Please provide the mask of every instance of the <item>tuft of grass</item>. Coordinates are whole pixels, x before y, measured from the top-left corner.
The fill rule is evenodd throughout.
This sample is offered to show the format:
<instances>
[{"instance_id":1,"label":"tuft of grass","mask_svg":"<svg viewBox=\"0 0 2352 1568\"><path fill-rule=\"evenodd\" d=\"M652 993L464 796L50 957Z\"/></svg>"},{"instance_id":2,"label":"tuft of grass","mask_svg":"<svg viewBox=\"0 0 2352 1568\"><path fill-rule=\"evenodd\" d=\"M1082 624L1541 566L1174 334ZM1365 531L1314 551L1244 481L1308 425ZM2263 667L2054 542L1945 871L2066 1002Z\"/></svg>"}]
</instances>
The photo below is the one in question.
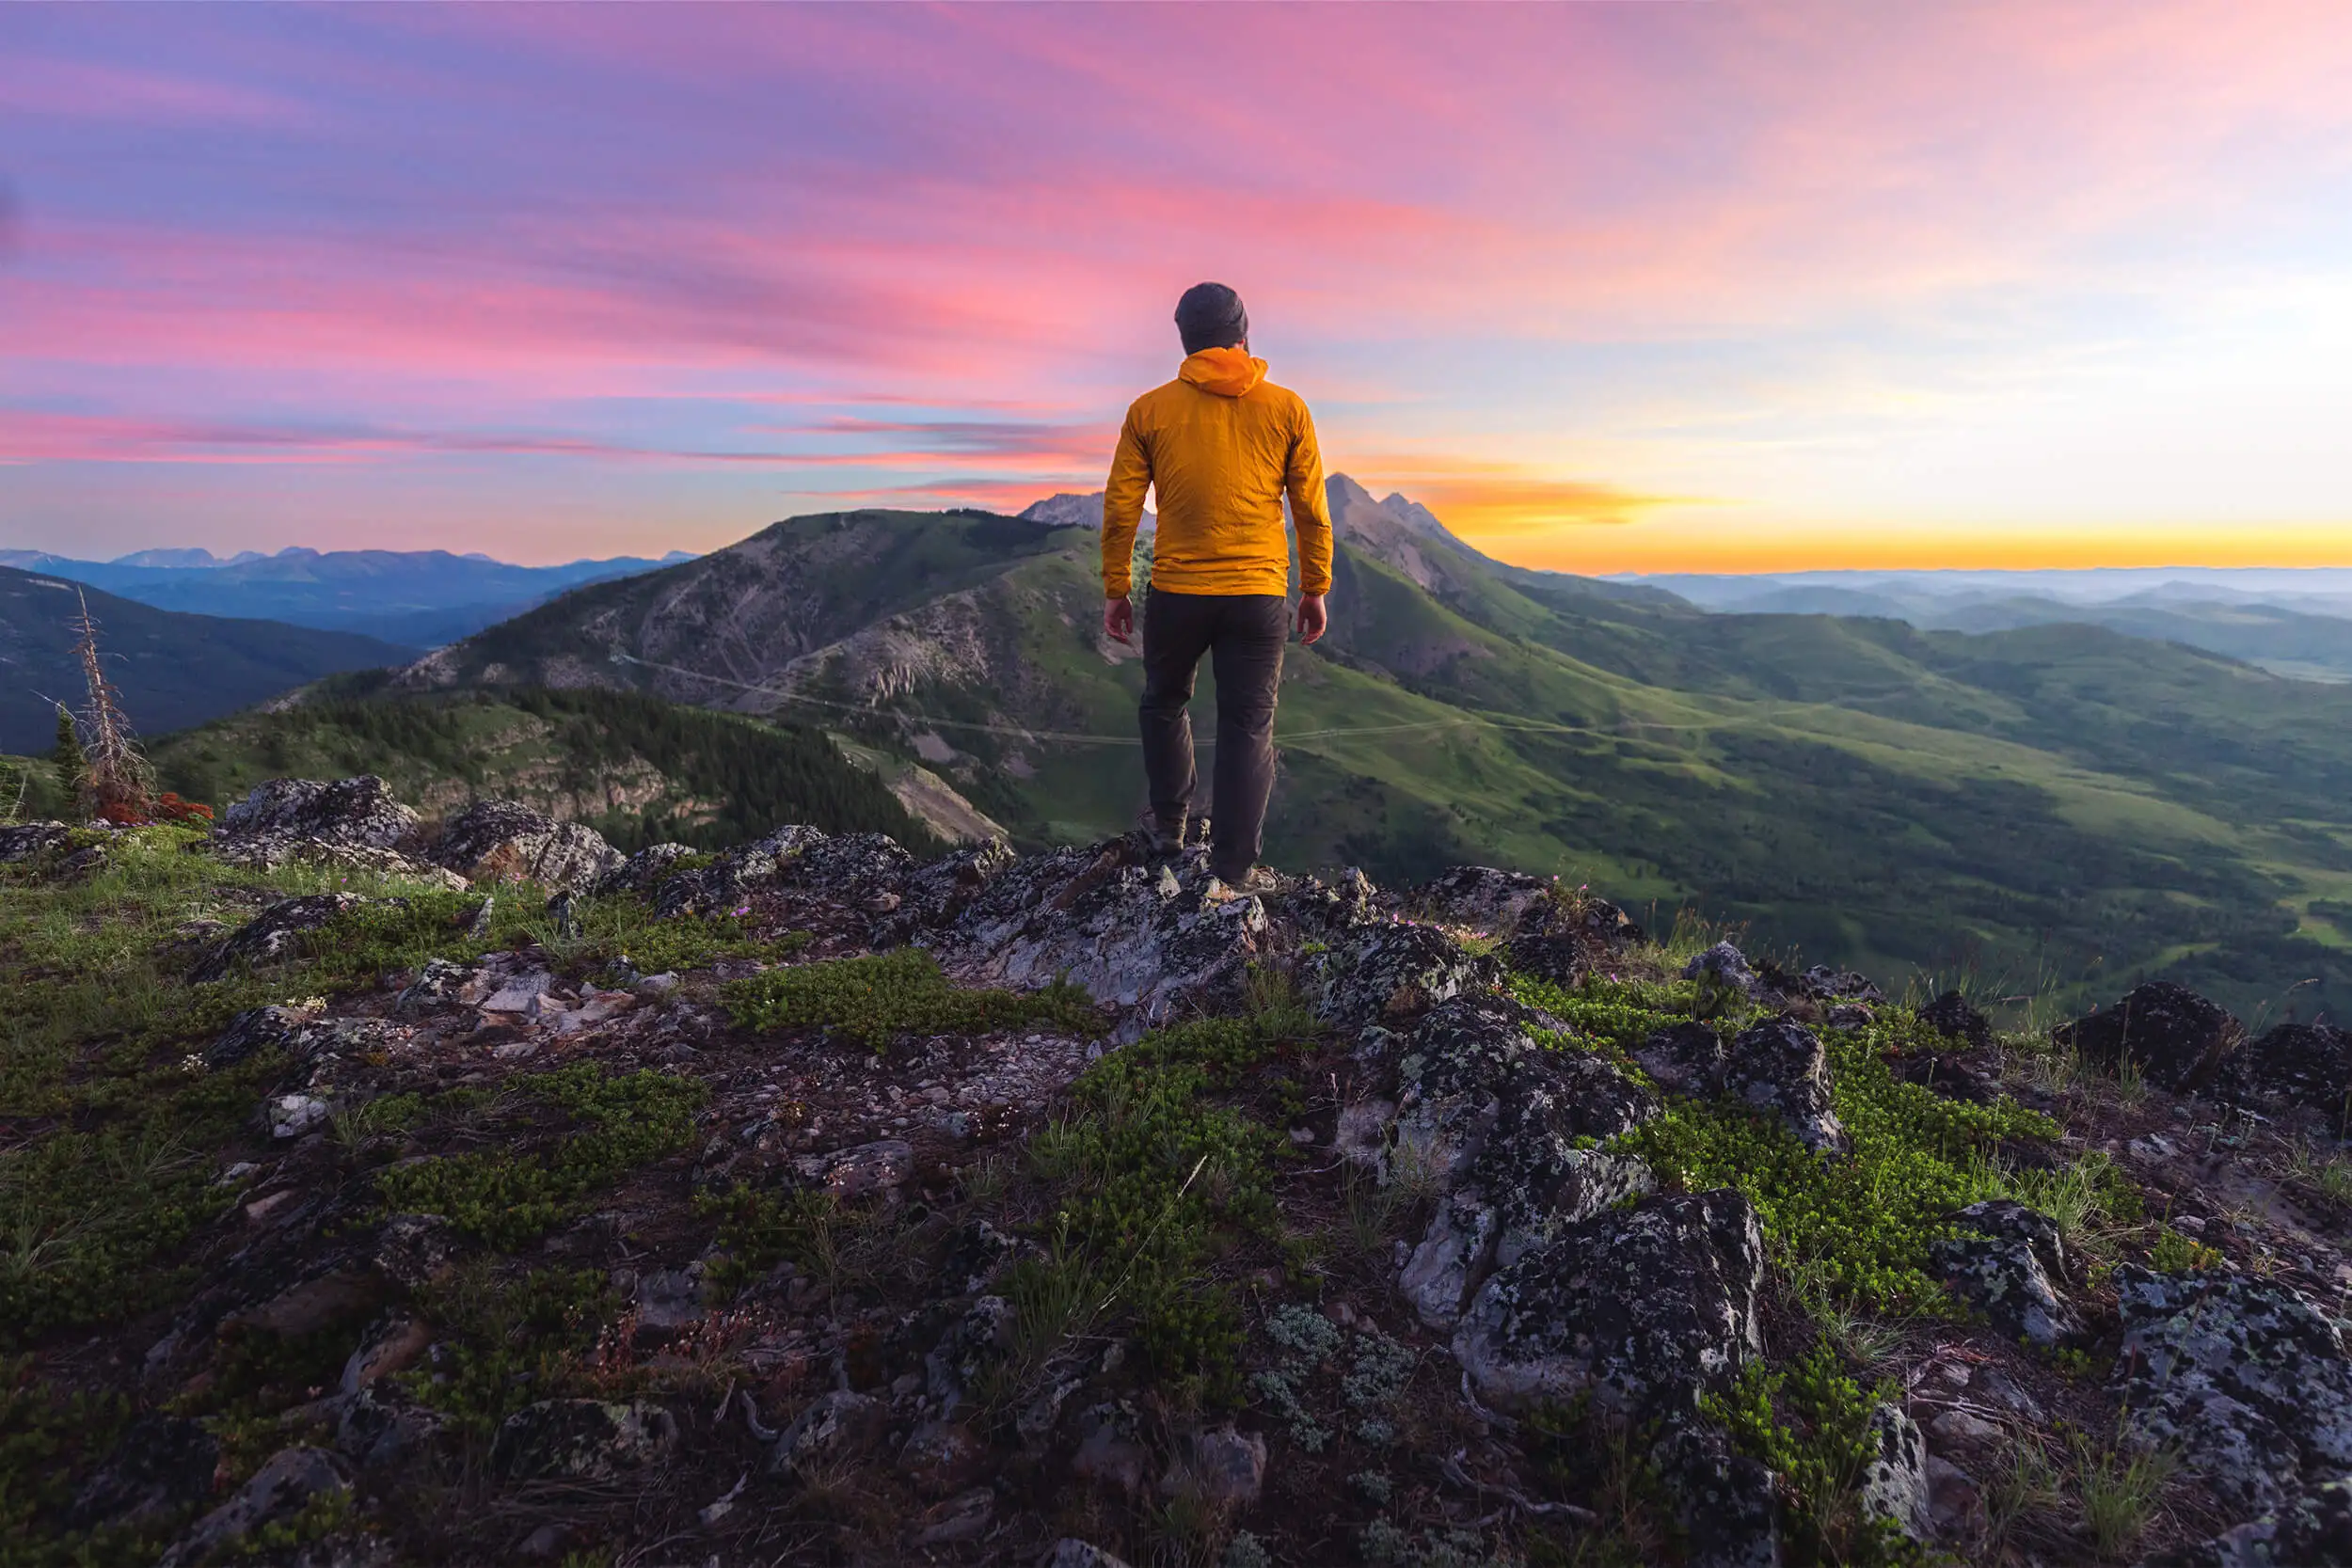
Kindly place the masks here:
<instances>
[{"instance_id":1,"label":"tuft of grass","mask_svg":"<svg viewBox=\"0 0 2352 1568\"><path fill-rule=\"evenodd\" d=\"M2084 1523L2101 1557L2120 1560L2137 1544L2157 1515L2165 1489L2179 1467L2179 1458L2169 1450L2123 1441L2095 1445L2080 1433L2074 1437L2074 1477Z\"/></svg>"},{"instance_id":2,"label":"tuft of grass","mask_svg":"<svg viewBox=\"0 0 2352 1568\"><path fill-rule=\"evenodd\" d=\"M930 954L915 947L885 953L775 969L724 985L720 995L739 1025L764 1032L818 1025L880 1051L895 1038L914 1035L976 1033L1038 1022L1089 1036L1100 1031L1102 1017L1083 989L1061 981L1032 993L961 989L949 982Z\"/></svg>"}]
</instances>

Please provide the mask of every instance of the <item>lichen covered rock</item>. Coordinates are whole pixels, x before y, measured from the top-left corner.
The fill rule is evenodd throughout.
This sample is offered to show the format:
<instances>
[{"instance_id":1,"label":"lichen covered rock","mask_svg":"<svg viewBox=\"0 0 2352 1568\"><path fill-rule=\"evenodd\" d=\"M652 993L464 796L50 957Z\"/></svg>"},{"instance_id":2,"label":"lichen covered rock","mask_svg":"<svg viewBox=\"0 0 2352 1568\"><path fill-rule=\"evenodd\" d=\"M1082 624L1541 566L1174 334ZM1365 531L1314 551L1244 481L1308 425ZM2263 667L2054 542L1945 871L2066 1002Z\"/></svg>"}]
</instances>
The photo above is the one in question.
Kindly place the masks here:
<instances>
[{"instance_id":1,"label":"lichen covered rock","mask_svg":"<svg viewBox=\"0 0 2352 1568\"><path fill-rule=\"evenodd\" d=\"M480 800L445 825L433 858L473 881L530 881L548 887L585 893L626 861L594 828L576 822L564 822L516 801Z\"/></svg>"},{"instance_id":2,"label":"lichen covered rock","mask_svg":"<svg viewBox=\"0 0 2352 1568\"><path fill-rule=\"evenodd\" d=\"M1897 1405L1883 1402L1873 1407L1867 1430L1871 1448L1858 1485L1860 1509L1866 1516L1890 1522L1913 1542L1926 1542L1934 1532L1926 1439L1916 1424Z\"/></svg>"},{"instance_id":3,"label":"lichen covered rock","mask_svg":"<svg viewBox=\"0 0 2352 1568\"><path fill-rule=\"evenodd\" d=\"M1259 896L1216 897L1202 850L1186 850L1172 861L1152 863L1132 840L1120 839L1082 850L1064 850L1018 860L988 878L952 921L927 940L946 970L964 984L1032 990L1064 977L1101 1002L1127 1011L1121 1033L1130 1036L1194 1008L1217 1010L1237 1001L1248 964L1265 951L1273 927Z\"/></svg>"},{"instance_id":4,"label":"lichen covered rock","mask_svg":"<svg viewBox=\"0 0 2352 1568\"><path fill-rule=\"evenodd\" d=\"M22 824L0 826L0 863L20 863L64 852L70 843L70 832L64 824L53 820Z\"/></svg>"},{"instance_id":5,"label":"lichen covered rock","mask_svg":"<svg viewBox=\"0 0 2352 1568\"><path fill-rule=\"evenodd\" d=\"M1724 1093L1756 1110L1779 1117L1810 1150L1822 1155L1844 1152L1850 1141L1833 1108L1831 1077L1824 1046L1809 1030L1783 1017L1753 1026L1737 1036L1726 1053L1724 1079Z\"/></svg>"},{"instance_id":6,"label":"lichen covered rock","mask_svg":"<svg viewBox=\"0 0 2352 1568\"><path fill-rule=\"evenodd\" d=\"M1391 1166L1443 1194L1423 1238L1400 1272L1399 1287L1425 1323L1449 1327L1487 1274L1611 1205L1653 1189L1651 1174L1641 1161L1597 1148L1658 1114L1657 1098L1597 1057L1547 1047L1534 1037L1540 1018L1506 996L1458 997L1436 1008L1415 1032L1399 1066L1400 1094Z\"/></svg>"},{"instance_id":7,"label":"lichen covered rock","mask_svg":"<svg viewBox=\"0 0 2352 1568\"><path fill-rule=\"evenodd\" d=\"M2323 1481L2256 1519L2244 1523L2208 1541L2178 1548L2143 1560L2138 1568L2352 1568L2352 1475Z\"/></svg>"},{"instance_id":8,"label":"lichen covered rock","mask_svg":"<svg viewBox=\"0 0 2352 1568\"><path fill-rule=\"evenodd\" d=\"M2117 1364L2118 1389L2141 1434L2157 1443L2174 1445L2216 1494L2249 1512L2278 1509L2306 1484L2334 1479L2352 1467L2352 1368L2336 1323L2288 1287L2233 1275L2168 1275L2126 1264L2115 1274L2123 1335Z\"/></svg>"},{"instance_id":9,"label":"lichen covered rock","mask_svg":"<svg viewBox=\"0 0 2352 1568\"><path fill-rule=\"evenodd\" d=\"M159 1568L183 1568L204 1561L264 1526L298 1513L316 1496L348 1492L350 1486L334 1456L317 1448L298 1447L279 1451L267 1460L230 1499L206 1515L160 1560Z\"/></svg>"},{"instance_id":10,"label":"lichen covered rock","mask_svg":"<svg viewBox=\"0 0 2352 1568\"><path fill-rule=\"evenodd\" d=\"M2229 1100L2265 1100L2341 1113L2352 1092L2352 1033L2325 1022L2314 1024L2279 1024L2230 1058L2217 1077L2217 1090Z\"/></svg>"},{"instance_id":11,"label":"lichen covered rock","mask_svg":"<svg viewBox=\"0 0 2352 1568\"><path fill-rule=\"evenodd\" d=\"M238 969L262 965L289 955L301 936L329 925L343 912L366 902L360 895L347 893L328 893L281 900L268 907L213 948L190 970L187 978L192 985L220 980Z\"/></svg>"},{"instance_id":12,"label":"lichen covered rock","mask_svg":"<svg viewBox=\"0 0 2352 1568\"><path fill-rule=\"evenodd\" d=\"M394 800L385 781L371 774L336 781L277 779L259 784L244 800L227 806L216 831L216 837L253 847L270 841L286 847L301 841L396 851L412 846L419 835L420 820L415 811Z\"/></svg>"},{"instance_id":13,"label":"lichen covered rock","mask_svg":"<svg viewBox=\"0 0 2352 1568\"><path fill-rule=\"evenodd\" d=\"M2205 1085L2243 1040L2243 1029L2228 1010L2186 989L2169 982L2153 981L2136 988L2112 1006L2052 1031L2055 1043L2076 1050L2099 1068L2113 1073L2128 1059L2137 1066L2150 1083L2175 1093L2192 1092Z\"/></svg>"},{"instance_id":14,"label":"lichen covered rock","mask_svg":"<svg viewBox=\"0 0 2352 1568\"><path fill-rule=\"evenodd\" d=\"M642 1402L614 1402L585 1399L542 1401L515 1413L500 1427L491 1450L492 1468L510 1476L610 1480L623 1470L643 1467L675 1445L678 1431L675 1417L660 1406Z\"/></svg>"},{"instance_id":15,"label":"lichen covered rock","mask_svg":"<svg viewBox=\"0 0 2352 1568\"><path fill-rule=\"evenodd\" d=\"M1655 1197L1568 1226L1552 1241L1495 1273L1479 1291L1454 1336L1453 1350L1477 1397L1489 1406L1522 1409L1570 1402L1584 1393L1603 1411L1636 1420L1695 1411L1700 1392L1720 1386L1761 1348L1756 1301L1765 1267L1756 1212L1744 1196L1728 1190Z\"/></svg>"},{"instance_id":16,"label":"lichen covered rock","mask_svg":"<svg viewBox=\"0 0 2352 1568\"><path fill-rule=\"evenodd\" d=\"M1991 1022L1957 990L1947 990L1917 1012L1919 1021L1947 1037L1961 1041L1972 1049L1983 1049L1991 1043Z\"/></svg>"},{"instance_id":17,"label":"lichen covered rock","mask_svg":"<svg viewBox=\"0 0 2352 1568\"><path fill-rule=\"evenodd\" d=\"M1490 957L1473 953L1435 927L1410 924L1370 925L1336 942L1311 959L1306 971L1318 994L1318 1012L1327 1022L1343 1030L1411 1022L1439 1004L1457 997L1489 992L1501 982L1501 968Z\"/></svg>"},{"instance_id":18,"label":"lichen covered rock","mask_svg":"<svg viewBox=\"0 0 2352 1568\"><path fill-rule=\"evenodd\" d=\"M1953 1290L2006 1333L2049 1348L2072 1340L2083 1333L2082 1322L2059 1292L2057 1283L2068 1276L2062 1243L2056 1222L2014 1200L1997 1199L1972 1204L1951 1217L1963 1234L1936 1242L1931 1251L1938 1273Z\"/></svg>"}]
</instances>

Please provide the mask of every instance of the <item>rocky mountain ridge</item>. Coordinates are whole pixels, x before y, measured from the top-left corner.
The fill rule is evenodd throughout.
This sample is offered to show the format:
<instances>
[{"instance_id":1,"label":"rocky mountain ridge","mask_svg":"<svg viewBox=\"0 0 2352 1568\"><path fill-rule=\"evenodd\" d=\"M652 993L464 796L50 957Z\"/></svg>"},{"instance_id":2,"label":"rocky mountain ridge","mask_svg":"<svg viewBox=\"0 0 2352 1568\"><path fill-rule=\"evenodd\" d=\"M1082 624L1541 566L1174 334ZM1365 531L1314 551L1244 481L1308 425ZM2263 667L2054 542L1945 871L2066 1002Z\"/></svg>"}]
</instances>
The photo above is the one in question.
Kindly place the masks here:
<instances>
[{"instance_id":1,"label":"rocky mountain ridge","mask_svg":"<svg viewBox=\"0 0 2352 1568\"><path fill-rule=\"evenodd\" d=\"M2317 1024L2249 1032L2192 992L2147 986L2055 1033L1996 1029L1961 996L1891 1001L1861 974L1755 962L1730 943L1671 953L1588 889L1474 866L1395 895L1357 875L1235 896L1195 848L1160 858L1133 837L1022 857L988 844L923 863L886 838L787 827L714 855L660 845L625 858L581 826L485 800L433 836L373 779L269 784L202 837L172 830L0 829L0 869L21 908L112 910L108 963L158 976L143 1037L159 1069L82 1103L72 1084L14 1085L8 1160L49 1159L56 1198L19 1188L38 1260L8 1281L10 1333L34 1357L4 1418L54 1456L19 1522L62 1550L347 1564L687 1550L723 1561L1505 1563L1550 1552L1693 1564L1912 1560L2344 1562L2352 1373L2339 1320L2351 1191L2329 1121L2352 1085L2352 1037ZM89 1252L72 1137L36 1092L100 1132L151 1098L205 1148L171 1210ZM30 1039L89 1025L41 1012L72 921L46 917L3 948ZM72 1396L119 1413L77 1428L40 1424ZM481 1488L459 1513L420 1505L461 1473Z\"/></svg>"}]
</instances>

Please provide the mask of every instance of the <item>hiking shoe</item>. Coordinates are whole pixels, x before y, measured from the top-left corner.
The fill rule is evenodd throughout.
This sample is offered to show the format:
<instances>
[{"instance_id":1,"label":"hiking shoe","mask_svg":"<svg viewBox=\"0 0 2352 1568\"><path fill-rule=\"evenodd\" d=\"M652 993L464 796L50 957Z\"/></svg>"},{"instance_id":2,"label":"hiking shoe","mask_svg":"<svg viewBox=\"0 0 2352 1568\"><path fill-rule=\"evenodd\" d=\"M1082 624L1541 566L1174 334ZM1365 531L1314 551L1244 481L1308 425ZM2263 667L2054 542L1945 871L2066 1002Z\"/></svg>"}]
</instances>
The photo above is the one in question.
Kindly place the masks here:
<instances>
[{"instance_id":1,"label":"hiking shoe","mask_svg":"<svg viewBox=\"0 0 2352 1568\"><path fill-rule=\"evenodd\" d=\"M1138 820L1136 832L1147 854L1154 857L1172 858L1180 854L1184 847L1184 826L1181 821L1171 830L1147 812Z\"/></svg>"},{"instance_id":2,"label":"hiking shoe","mask_svg":"<svg viewBox=\"0 0 2352 1568\"><path fill-rule=\"evenodd\" d=\"M1263 866L1253 866L1232 882L1217 877L1214 879L1207 894L1208 900L1213 903L1222 903L1244 896L1271 895L1282 891L1283 879Z\"/></svg>"}]
</instances>

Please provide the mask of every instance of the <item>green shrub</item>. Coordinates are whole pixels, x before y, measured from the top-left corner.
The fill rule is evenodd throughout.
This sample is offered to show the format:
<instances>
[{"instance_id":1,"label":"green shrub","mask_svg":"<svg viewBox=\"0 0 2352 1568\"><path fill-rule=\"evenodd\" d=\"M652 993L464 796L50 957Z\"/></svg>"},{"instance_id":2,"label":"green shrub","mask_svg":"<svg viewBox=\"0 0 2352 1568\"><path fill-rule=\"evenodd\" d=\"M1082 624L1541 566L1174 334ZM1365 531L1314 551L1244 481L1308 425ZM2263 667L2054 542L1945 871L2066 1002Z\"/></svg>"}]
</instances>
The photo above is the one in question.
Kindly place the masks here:
<instances>
[{"instance_id":1,"label":"green shrub","mask_svg":"<svg viewBox=\"0 0 2352 1568\"><path fill-rule=\"evenodd\" d=\"M1751 1363L1729 1391L1702 1398L1702 1412L1724 1426L1735 1444L1777 1474L1790 1500L1784 1539L1797 1563L1892 1564L1918 1561L1920 1554L1893 1522L1868 1517L1861 1510L1859 1489L1878 1447L1868 1425L1874 1406L1900 1393L1891 1383L1867 1390L1844 1372L1826 1345L1818 1345L1805 1358L1780 1371Z\"/></svg>"},{"instance_id":2,"label":"green shrub","mask_svg":"<svg viewBox=\"0 0 2352 1568\"><path fill-rule=\"evenodd\" d=\"M910 1035L969 1034L1038 1023L1089 1035L1100 1030L1100 1015L1083 989L1060 982L1032 993L960 989L947 980L930 953L907 947L887 953L774 969L723 986L721 998L739 1025L765 1032L818 1025L879 1050L894 1038Z\"/></svg>"},{"instance_id":3,"label":"green shrub","mask_svg":"<svg viewBox=\"0 0 2352 1568\"><path fill-rule=\"evenodd\" d=\"M517 1279L478 1265L421 1292L419 1307L442 1336L432 1365L397 1376L417 1400L445 1414L462 1434L485 1440L508 1416L532 1402L575 1392L584 1376L583 1358L596 1343L601 1328L618 1310L602 1275L593 1270L534 1270Z\"/></svg>"},{"instance_id":4,"label":"green shrub","mask_svg":"<svg viewBox=\"0 0 2352 1568\"><path fill-rule=\"evenodd\" d=\"M2148 1249L2148 1265L2156 1271L2169 1274L2182 1274L2205 1270L2219 1265L2223 1257L2217 1249L2195 1240L2167 1226L2161 1229L2155 1241Z\"/></svg>"},{"instance_id":5,"label":"green shrub","mask_svg":"<svg viewBox=\"0 0 2352 1568\"><path fill-rule=\"evenodd\" d=\"M2006 1189L1988 1154L2002 1139L2055 1137L2056 1123L2007 1101L1980 1107L1893 1078L1883 1053L1913 1042L1914 1022L1896 1014L1862 1032L1826 1032L1823 1037L1834 1077L1833 1104L1852 1143L1850 1154L1828 1160L1806 1149L1784 1122L1728 1101L1675 1101L1662 1116L1617 1140L1614 1147L1643 1156L1661 1177L1692 1191L1735 1186L1754 1201L1768 1238L1788 1261L1848 1299L1881 1308L1948 1309L1947 1294L1925 1271L1931 1243L1950 1232L1946 1214Z\"/></svg>"},{"instance_id":6,"label":"green shrub","mask_svg":"<svg viewBox=\"0 0 2352 1568\"><path fill-rule=\"evenodd\" d=\"M596 1063L585 1062L519 1080L516 1086L564 1114L583 1130L569 1133L545 1151L489 1150L435 1157L390 1167L376 1176L378 1199L383 1211L439 1213L460 1229L504 1249L517 1247L568 1214L580 1198L644 1164L691 1146L694 1116L707 1092L701 1085L648 1069L612 1078Z\"/></svg>"}]
</instances>

